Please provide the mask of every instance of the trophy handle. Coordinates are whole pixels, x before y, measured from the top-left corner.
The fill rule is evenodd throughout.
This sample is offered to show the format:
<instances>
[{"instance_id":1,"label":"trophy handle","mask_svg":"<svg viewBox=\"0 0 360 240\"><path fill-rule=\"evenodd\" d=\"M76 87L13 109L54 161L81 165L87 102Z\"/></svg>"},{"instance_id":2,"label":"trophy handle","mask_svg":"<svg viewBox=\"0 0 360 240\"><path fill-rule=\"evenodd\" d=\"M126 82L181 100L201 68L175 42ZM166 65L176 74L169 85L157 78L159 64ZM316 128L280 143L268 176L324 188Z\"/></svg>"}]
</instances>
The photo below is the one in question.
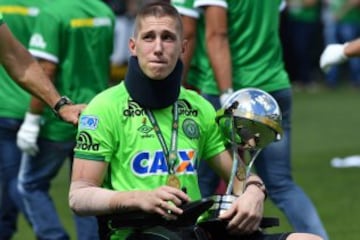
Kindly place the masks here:
<instances>
[{"instance_id":1,"label":"trophy handle","mask_svg":"<svg viewBox=\"0 0 360 240\"><path fill-rule=\"evenodd\" d=\"M257 149L255 153L251 156L251 159L247 166L244 159L243 160L237 152L237 150L233 149L233 163L230 177L229 182L226 189L225 195L231 195L233 191L235 177L238 179L240 186L241 193L245 192L245 188L247 180L251 173L252 165L253 167L254 162L261 151L263 149Z\"/></svg>"}]
</instances>

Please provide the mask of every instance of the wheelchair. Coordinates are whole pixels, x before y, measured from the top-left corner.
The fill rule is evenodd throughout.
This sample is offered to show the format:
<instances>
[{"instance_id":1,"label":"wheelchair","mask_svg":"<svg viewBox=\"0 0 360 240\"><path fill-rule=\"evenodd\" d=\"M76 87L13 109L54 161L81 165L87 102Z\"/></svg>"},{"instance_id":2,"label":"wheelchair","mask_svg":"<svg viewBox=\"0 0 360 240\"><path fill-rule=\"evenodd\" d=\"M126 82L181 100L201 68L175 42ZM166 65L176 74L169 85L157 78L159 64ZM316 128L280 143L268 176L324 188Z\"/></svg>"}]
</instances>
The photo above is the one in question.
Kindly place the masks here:
<instances>
[{"instance_id":1,"label":"wheelchair","mask_svg":"<svg viewBox=\"0 0 360 240\"><path fill-rule=\"evenodd\" d=\"M203 199L184 204L180 207L183 209L183 214L178 216L177 220L167 220L157 214L140 211L131 211L126 213L105 215L97 216L99 227L99 236L101 240L110 240L114 231L130 228L134 231L125 239L130 240L183 240L223 240L226 229L227 222L214 217L198 222L199 217L206 212L209 212L214 204L214 200L211 198L203 198ZM260 229L264 229L270 227L279 226L279 219L271 217L263 217L263 218L260 224Z\"/></svg>"}]
</instances>

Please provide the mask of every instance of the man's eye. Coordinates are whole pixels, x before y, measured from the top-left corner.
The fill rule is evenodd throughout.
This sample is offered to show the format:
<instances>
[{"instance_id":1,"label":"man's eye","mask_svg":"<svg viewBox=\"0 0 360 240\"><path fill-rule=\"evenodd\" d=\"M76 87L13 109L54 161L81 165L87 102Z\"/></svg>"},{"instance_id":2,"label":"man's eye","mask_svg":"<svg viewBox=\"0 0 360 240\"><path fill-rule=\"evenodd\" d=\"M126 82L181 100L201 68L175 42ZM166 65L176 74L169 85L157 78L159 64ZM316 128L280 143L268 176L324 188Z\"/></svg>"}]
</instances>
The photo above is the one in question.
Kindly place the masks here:
<instances>
[{"instance_id":1,"label":"man's eye","mask_svg":"<svg viewBox=\"0 0 360 240\"><path fill-rule=\"evenodd\" d=\"M161 38L166 41L174 41L176 39L175 36L171 35L165 35Z\"/></svg>"},{"instance_id":2,"label":"man's eye","mask_svg":"<svg viewBox=\"0 0 360 240\"><path fill-rule=\"evenodd\" d=\"M151 34L147 34L149 35L144 35L143 38L144 40L149 41L153 39L155 37Z\"/></svg>"}]
</instances>

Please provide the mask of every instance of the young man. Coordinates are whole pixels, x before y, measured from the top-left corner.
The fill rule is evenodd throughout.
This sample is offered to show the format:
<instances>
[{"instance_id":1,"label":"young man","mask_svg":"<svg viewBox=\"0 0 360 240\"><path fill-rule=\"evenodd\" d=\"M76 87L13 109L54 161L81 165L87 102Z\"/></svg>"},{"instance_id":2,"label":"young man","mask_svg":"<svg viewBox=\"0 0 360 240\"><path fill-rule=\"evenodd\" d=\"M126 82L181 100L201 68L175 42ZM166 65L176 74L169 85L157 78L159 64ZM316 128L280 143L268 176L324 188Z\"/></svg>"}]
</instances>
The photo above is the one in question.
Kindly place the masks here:
<instances>
[{"instance_id":1,"label":"young man","mask_svg":"<svg viewBox=\"0 0 360 240\"><path fill-rule=\"evenodd\" d=\"M282 127L284 134L281 140L270 144L263 149L254 163L257 173L265 183L269 193L269 197L274 203L285 215L295 231L313 233L328 239L326 231L312 201L300 187L293 180L291 169L291 130L292 96L291 85L282 60L282 51L278 33L279 29L279 12L282 0L243 0L239 1L221 0L173 0L173 2L180 11L184 18L184 29L197 37L194 56L190 58L186 52L184 59L191 59L186 65L190 65L190 69L186 74L188 83L201 91L202 95L211 102L216 109L220 108L229 95L234 91L249 87L259 88L271 94L279 104L282 114ZM219 182L217 175L207 166L206 162L201 162L198 171L200 188L204 197L214 194ZM302 210L298 210L298 202L302 202ZM196 9L201 9L200 13L196 19ZM195 24L189 24L192 20Z\"/></svg>"},{"instance_id":2,"label":"young man","mask_svg":"<svg viewBox=\"0 0 360 240\"><path fill-rule=\"evenodd\" d=\"M128 43L132 56L129 62L129 69L124 82L96 96L90 103L81 117L73 167L73 173L69 196L70 206L76 213L86 215L97 215L113 213L126 214L130 210L141 210L148 213L155 213L171 220L183 212L179 206L183 203L200 199L200 191L197 182L196 166L199 159L206 159L213 168L228 181L232 162L230 155L225 149L218 126L215 122L215 111L209 103L196 93L181 87L182 64L179 58L185 47L181 19L175 8L164 2L156 2L145 6L139 11L136 19L134 35ZM264 190L261 180L256 176L250 176L251 181L258 183L249 185L241 196L235 200L230 208L219 217L223 220L229 220L224 238L230 239L225 235L247 234L251 240L255 235L260 239L265 239L264 234L257 232L263 212ZM308 234L276 234L266 237L266 239L322 239L316 236ZM124 239L129 232L117 231L111 239ZM155 239L168 239L167 236L159 236ZM239 189L234 188L234 194L239 194ZM186 193L179 188L187 188ZM161 234L153 229L154 233Z\"/></svg>"},{"instance_id":3,"label":"young man","mask_svg":"<svg viewBox=\"0 0 360 240\"><path fill-rule=\"evenodd\" d=\"M29 45L29 50L38 60L40 64L59 92L70 97L73 101L87 103L97 94L108 87L110 67L110 58L113 47L114 15L111 9L103 2L99 0L59 0L50 2L42 8L33 29ZM33 229L38 239L69 239L69 235L63 226L56 209L50 196L50 190L51 182L66 161L73 158L73 149L75 145L75 139L77 128L60 120L36 98L32 98L29 109L17 135L17 143L20 149L24 152L19 173L18 188L25 204L26 211L31 221ZM86 217L74 216L78 240L97 240L97 222L95 217ZM69 99L63 98L63 104L69 103Z\"/></svg>"}]
</instances>

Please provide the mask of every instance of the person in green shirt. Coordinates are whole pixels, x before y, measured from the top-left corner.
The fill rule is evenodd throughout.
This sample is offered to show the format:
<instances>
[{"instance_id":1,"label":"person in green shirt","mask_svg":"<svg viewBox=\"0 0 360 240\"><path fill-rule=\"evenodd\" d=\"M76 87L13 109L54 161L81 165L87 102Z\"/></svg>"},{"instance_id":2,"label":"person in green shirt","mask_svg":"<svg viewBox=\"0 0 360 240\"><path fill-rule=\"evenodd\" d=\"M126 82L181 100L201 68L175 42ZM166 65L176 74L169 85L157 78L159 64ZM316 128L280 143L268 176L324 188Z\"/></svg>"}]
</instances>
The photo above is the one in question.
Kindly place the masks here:
<instances>
[{"instance_id":1,"label":"person in green shirt","mask_svg":"<svg viewBox=\"0 0 360 240\"><path fill-rule=\"evenodd\" d=\"M0 80L1 84L0 93L0 102L2 103L0 107L0 152L2 152L0 159L0 229L0 239L6 240L11 239L17 230L18 213L23 213L28 221L28 218L24 209L24 205L19 194L17 187L17 178L19 170L21 157L21 152L16 143L16 134L22 122L30 100L30 94L18 85L7 73L4 67L0 65ZM31 31L34 26L35 20L40 11L40 6L46 3L46 0L0 0L0 12L2 12L6 25L10 28L12 33L23 46L27 46L29 40L31 35Z\"/></svg>"},{"instance_id":2,"label":"person in green shirt","mask_svg":"<svg viewBox=\"0 0 360 240\"><path fill-rule=\"evenodd\" d=\"M42 69L29 52L14 36L3 19L3 16L0 12L0 63L15 82L43 101L49 106L65 121L76 125L78 120L78 116L85 105L83 104L75 104L77 105L70 104L62 105L61 108L55 109L54 108L60 100L60 95Z\"/></svg>"},{"instance_id":3,"label":"person in green shirt","mask_svg":"<svg viewBox=\"0 0 360 240\"><path fill-rule=\"evenodd\" d=\"M59 0L50 2L42 8L40 13L36 20L29 43L29 50L38 60L47 75L53 82L57 90L75 102L88 103L95 95L108 87L110 67L110 58L113 48L114 14L107 4L99 0ZM77 130L73 125L64 122L54 115L52 109L46 107L36 98L31 98L29 109L17 134L17 144L23 152L19 174L18 187L37 238L42 239L69 239L69 235L62 225L49 192L51 183L65 161L72 158ZM83 217L74 215L78 240L97 239L97 222L95 217ZM67 97L63 97L60 105L71 102Z\"/></svg>"},{"instance_id":4,"label":"person in green shirt","mask_svg":"<svg viewBox=\"0 0 360 240\"><path fill-rule=\"evenodd\" d=\"M193 33L185 38L196 37L195 50L192 57L190 52L184 54L184 59L192 61L184 64L189 66L185 81L199 90L204 97L212 103L215 109L219 109L233 91L249 87L258 88L267 92L275 98L279 105L282 113L282 126L284 134L281 140L270 144L263 149L254 163L257 172L269 190L269 197L274 203L286 216L290 224L296 231L313 233L328 239L326 231L314 205L311 200L301 188L293 180L291 169L291 131L292 93L290 81L282 60L282 50L279 37L279 18L282 0L243 0L239 1L221 0L173 0L172 3L178 8L186 22L184 21L185 32ZM203 198L215 194L219 183L219 178L213 170L203 160L198 168L199 182ZM298 209L298 202L302 202L302 210ZM198 12L198 18L193 12ZM191 25L186 23L193 21Z\"/></svg>"},{"instance_id":5,"label":"person in green shirt","mask_svg":"<svg viewBox=\"0 0 360 240\"><path fill-rule=\"evenodd\" d=\"M200 159L207 161L224 179L229 180L232 163L231 155L225 148L221 133L215 119L216 114L212 105L195 92L181 87L182 64L180 58L185 48L181 19L180 15L172 5L163 1L159 1L146 5L140 9L136 18L134 34L128 43L132 56L129 61L129 68L124 81L118 85L100 93L90 102L80 118L69 197L70 207L78 214L86 215L123 214L125 219L130 210L139 210L149 213L157 214L170 221L183 212L179 205L201 199L197 178L197 164ZM241 195L238 184L234 184L233 193L240 196L234 201L229 209L219 216L222 220L229 221L227 225L228 232L224 232L224 239L236 239L239 234L249 235L240 239L302 239L313 240L321 238L311 234L290 233L278 234L263 234L258 228L263 212L264 190L261 179L255 175L251 175L248 180L258 183L249 185ZM146 229L142 232L133 233L132 239L153 236L145 239L170 239L170 233L159 226L163 230ZM131 229L112 232L110 239L126 239ZM236 177L235 183L239 183Z\"/></svg>"}]
</instances>

